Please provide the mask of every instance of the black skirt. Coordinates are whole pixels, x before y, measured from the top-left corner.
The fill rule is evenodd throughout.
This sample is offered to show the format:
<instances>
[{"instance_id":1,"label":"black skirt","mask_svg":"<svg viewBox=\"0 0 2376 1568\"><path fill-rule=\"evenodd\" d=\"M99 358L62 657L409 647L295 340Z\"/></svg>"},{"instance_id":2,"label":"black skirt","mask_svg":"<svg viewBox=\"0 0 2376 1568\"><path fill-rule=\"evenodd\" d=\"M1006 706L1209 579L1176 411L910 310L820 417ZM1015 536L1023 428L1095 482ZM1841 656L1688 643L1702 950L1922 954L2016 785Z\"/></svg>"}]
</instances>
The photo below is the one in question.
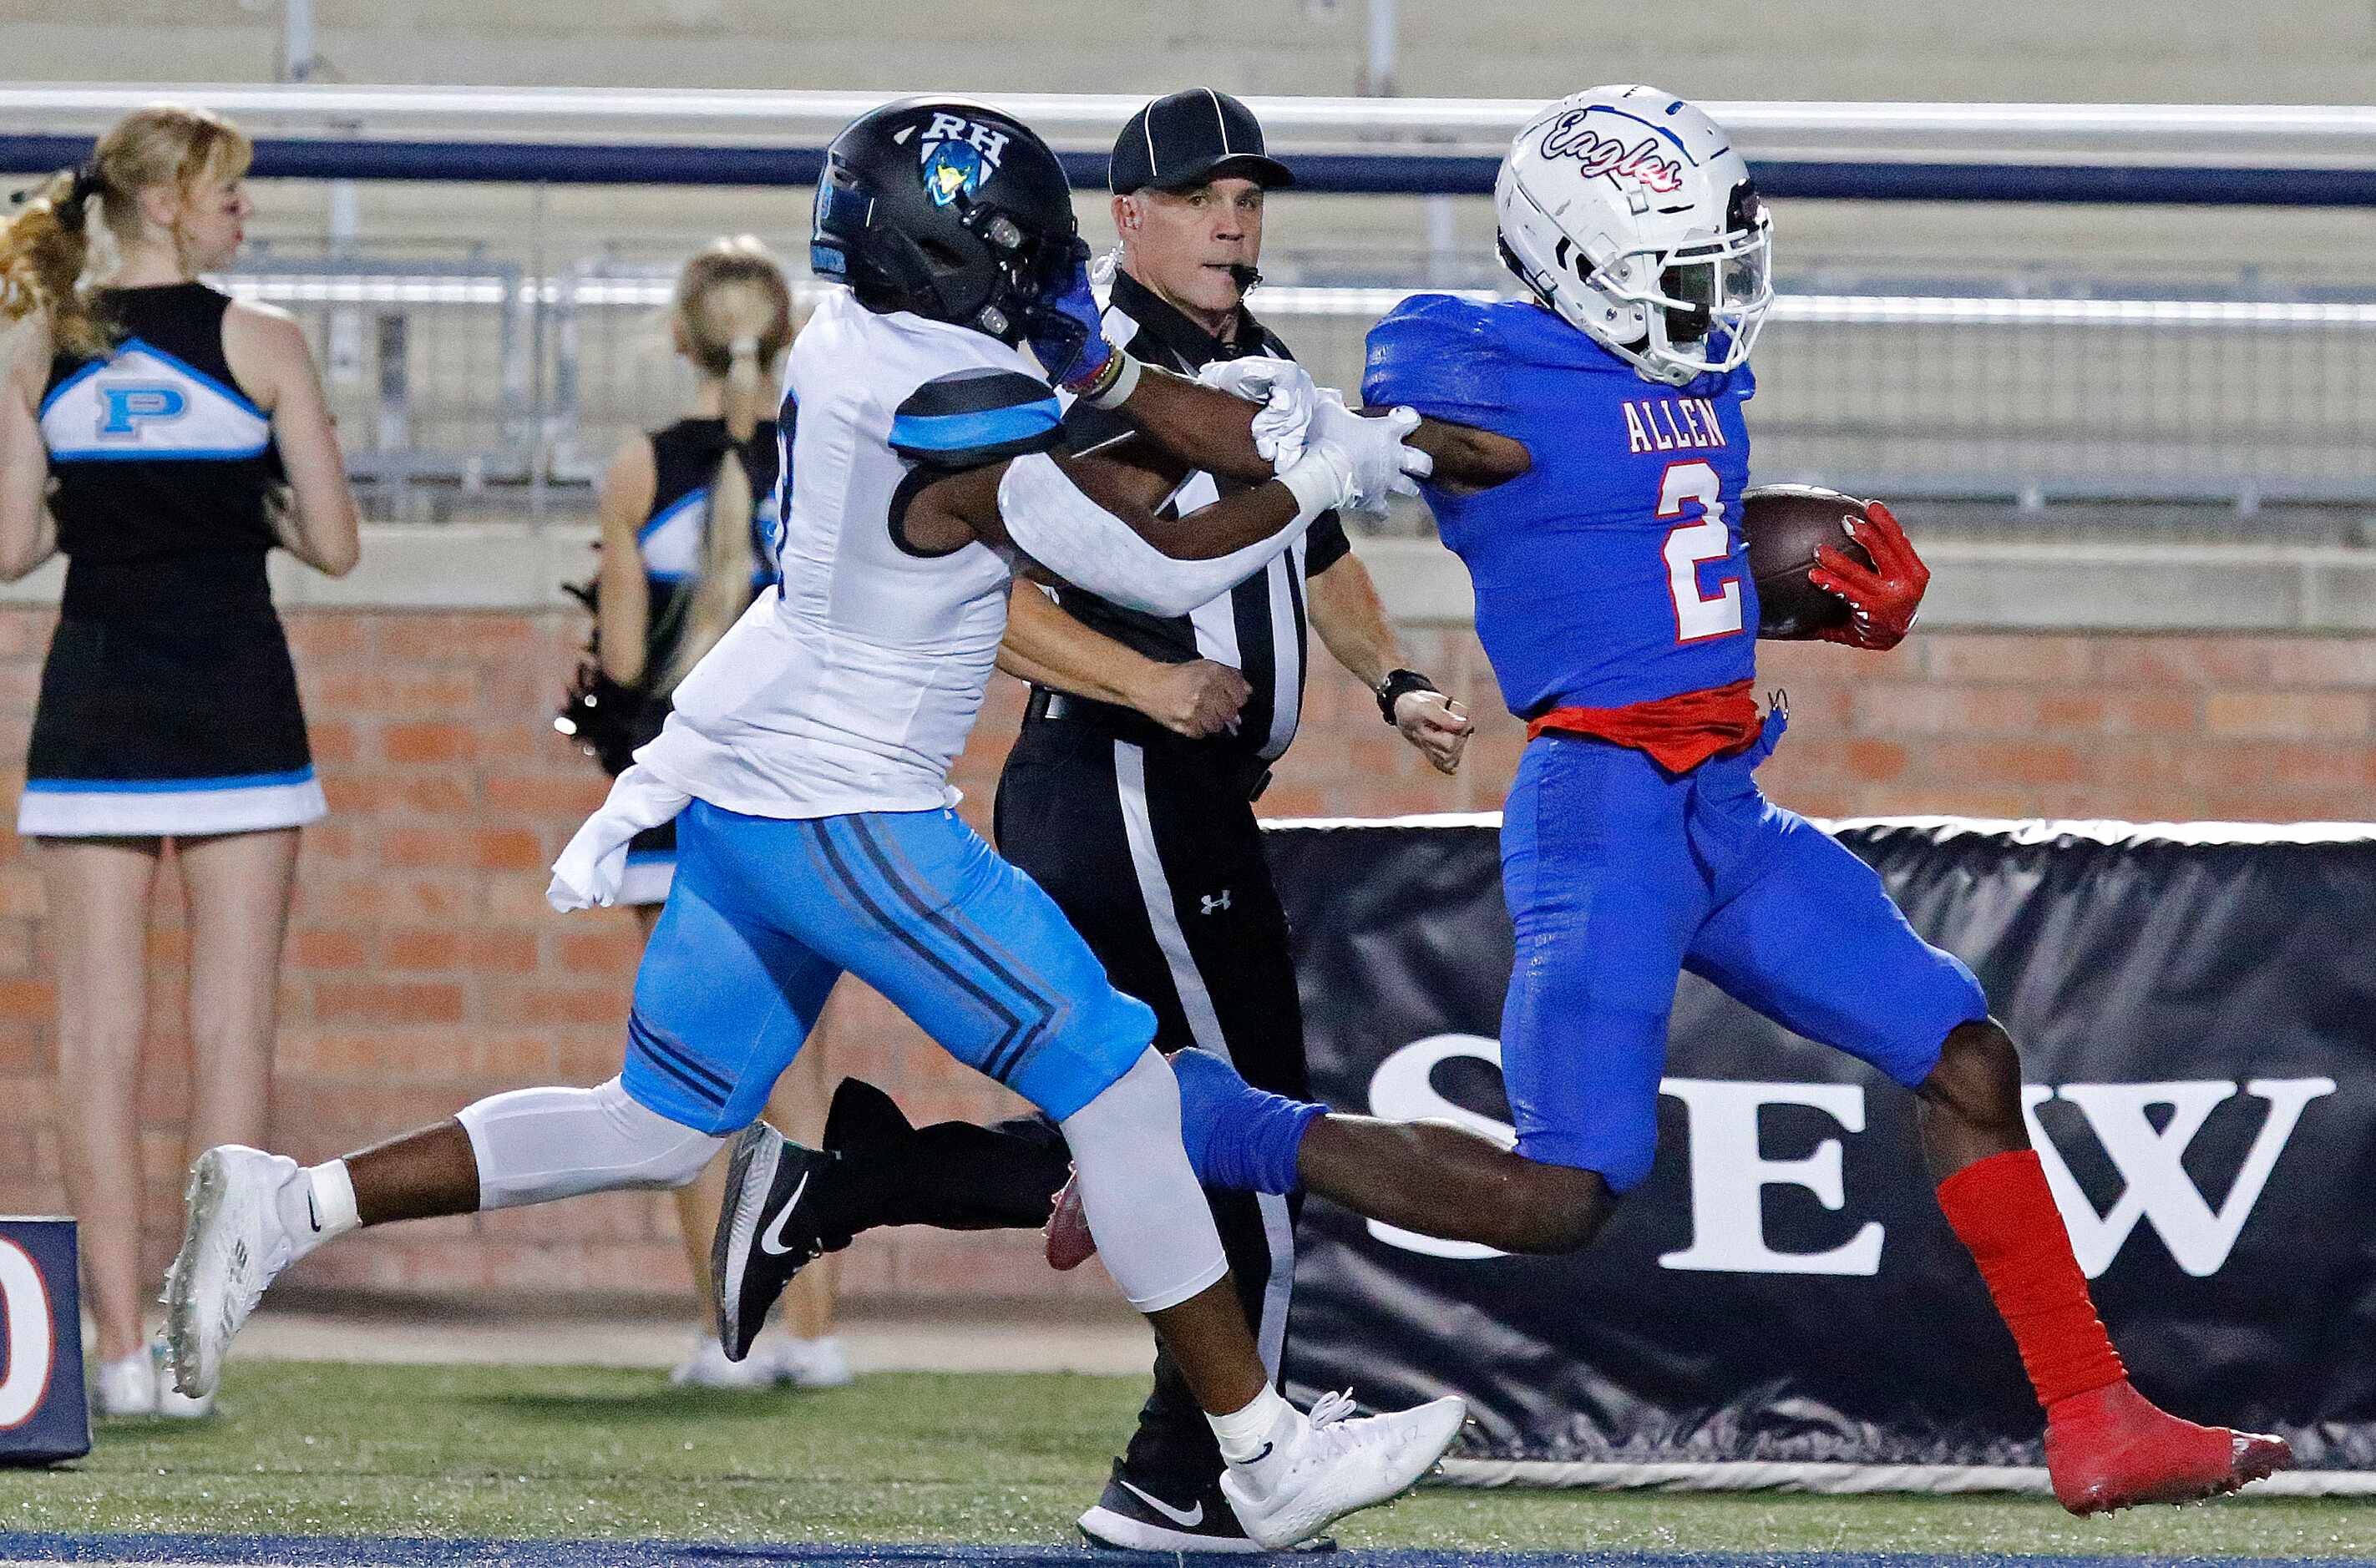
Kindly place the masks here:
<instances>
[{"instance_id":1,"label":"black skirt","mask_svg":"<svg viewBox=\"0 0 2376 1568\"><path fill-rule=\"evenodd\" d=\"M168 836L226 833L295 826L322 817L327 807L312 766L303 716L287 642L265 586L261 555L242 555L128 565L79 564L70 571L62 613L44 667L18 819L18 833L30 837Z\"/></svg>"}]
</instances>

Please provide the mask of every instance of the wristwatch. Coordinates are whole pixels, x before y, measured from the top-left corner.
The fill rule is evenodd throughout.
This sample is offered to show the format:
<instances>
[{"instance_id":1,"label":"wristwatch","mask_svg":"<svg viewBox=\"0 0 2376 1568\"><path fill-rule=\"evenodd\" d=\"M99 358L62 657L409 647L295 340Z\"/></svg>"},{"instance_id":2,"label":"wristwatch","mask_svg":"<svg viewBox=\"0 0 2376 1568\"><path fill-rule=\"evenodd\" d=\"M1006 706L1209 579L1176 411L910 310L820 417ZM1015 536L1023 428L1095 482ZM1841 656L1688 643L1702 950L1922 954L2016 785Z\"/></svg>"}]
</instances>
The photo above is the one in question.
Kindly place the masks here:
<instances>
[{"instance_id":1,"label":"wristwatch","mask_svg":"<svg viewBox=\"0 0 2376 1568\"><path fill-rule=\"evenodd\" d=\"M1388 672L1372 689L1384 720L1390 725L1396 725L1396 706L1400 696L1414 692L1433 692L1441 695L1441 688L1426 674L1406 668L1397 668Z\"/></svg>"}]
</instances>

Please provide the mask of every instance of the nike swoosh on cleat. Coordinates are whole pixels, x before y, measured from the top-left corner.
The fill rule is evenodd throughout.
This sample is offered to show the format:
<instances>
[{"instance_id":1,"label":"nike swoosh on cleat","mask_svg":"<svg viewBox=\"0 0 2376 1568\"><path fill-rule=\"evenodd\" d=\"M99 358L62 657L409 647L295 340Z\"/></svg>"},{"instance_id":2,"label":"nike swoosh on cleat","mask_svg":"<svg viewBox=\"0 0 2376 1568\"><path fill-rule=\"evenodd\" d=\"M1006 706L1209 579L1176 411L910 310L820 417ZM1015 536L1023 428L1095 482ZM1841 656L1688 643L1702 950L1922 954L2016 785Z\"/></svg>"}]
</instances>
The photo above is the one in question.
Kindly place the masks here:
<instances>
[{"instance_id":1,"label":"nike swoosh on cleat","mask_svg":"<svg viewBox=\"0 0 2376 1568\"><path fill-rule=\"evenodd\" d=\"M781 1243L784 1227L797 1206L812 1172L804 1171L801 1180L773 1222L758 1240L761 1250L769 1255L781 1256L789 1254L794 1248Z\"/></svg>"},{"instance_id":2,"label":"nike swoosh on cleat","mask_svg":"<svg viewBox=\"0 0 2376 1568\"><path fill-rule=\"evenodd\" d=\"M1157 1512L1183 1527L1192 1528L1202 1524L1204 1517L1204 1510L1200 1500L1193 1510L1182 1510L1170 1505L1125 1479L1116 1478L1123 1488Z\"/></svg>"},{"instance_id":3,"label":"nike swoosh on cleat","mask_svg":"<svg viewBox=\"0 0 2376 1568\"><path fill-rule=\"evenodd\" d=\"M309 1189L307 1195L309 1220L312 1230L317 1234L321 1231L322 1226L318 1217L315 1197Z\"/></svg>"},{"instance_id":4,"label":"nike swoosh on cleat","mask_svg":"<svg viewBox=\"0 0 2376 1568\"><path fill-rule=\"evenodd\" d=\"M1242 1463L1248 1466L1258 1463L1271 1455L1275 1444L1270 1442L1265 1442L1261 1450Z\"/></svg>"}]
</instances>

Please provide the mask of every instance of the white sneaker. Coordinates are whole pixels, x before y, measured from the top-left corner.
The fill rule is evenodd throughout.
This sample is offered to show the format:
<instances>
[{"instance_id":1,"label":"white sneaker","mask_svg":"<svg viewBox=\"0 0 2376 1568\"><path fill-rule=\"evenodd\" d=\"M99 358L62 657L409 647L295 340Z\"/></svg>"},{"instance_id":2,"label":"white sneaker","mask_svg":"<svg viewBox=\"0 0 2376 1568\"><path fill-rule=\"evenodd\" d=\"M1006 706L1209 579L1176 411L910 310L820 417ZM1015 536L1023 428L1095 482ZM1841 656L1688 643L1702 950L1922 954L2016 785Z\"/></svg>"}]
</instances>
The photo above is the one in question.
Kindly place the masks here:
<instances>
[{"instance_id":1,"label":"white sneaker","mask_svg":"<svg viewBox=\"0 0 2376 1568\"><path fill-rule=\"evenodd\" d=\"M1219 1487L1249 1536L1264 1547L1278 1550L1317 1535L1336 1519L1397 1496L1431 1469L1457 1435L1467 1415L1464 1400L1450 1396L1413 1408L1365 1418L1352 1417L1353 1403L1348 1395L1330 1393L1316 1402L1283 1467L1261 1465L1268 1484L1257 1479L1254 1466L1227 1465Z\"/></svg>"},{"instance_id":2,"label":"white sneaker","mask_svg":"<svg viewBox=\"0 0 2376 1568\"><path fill-rule=\"evenodd\" d=\"M281 1221L277 1196L284 1184L301 1175L293 1159L229 1144L205 1151L193 1167L186 1200L184 1241L166 1277L166 1338L173 1385L192 1397L206 1398L216 1390L228 1348L269 1284L295 1255L295 1243Z\"/></svg>"},{"instance_id":3,"label":"white sneaker","mask_svg":"<svg viewBox=\"0 0 2376 1568\"><path fill-rule=\"evenodd\" d=\"M772 1373L777 1379L806 1391L848 1387L855 1378L838 1336L827 1336L808 1339L788 1336L766 1348L771 1352L767 1358Z\"/></svg>"},{"instance_id":4,"label":"white sneaker","mask_svg":"<svg viewBox=\"0 0 2376 1568\"><path fill-rule=\"evenodd\" d=\"M215 1412L216 1397L213 1393L196 1397L184 1394L173 1386L168 1348L161 1335L148 1348L156 1393L153 1408L156 1415L173 1419L193 1420L209 1417Z\"/></svg>"},{"instance_id":5,"label":"white sneaker","mask_svg":"<svg viewBox=\"0 0 2376 1568\"><path fill-rule=\"evenodd\" d=\"M148 1416L157 1412L158 1372L148 1348L99 1365L91 1395L94 1413L108 1417Z\"/></svg>"},{"instance_id":6,"label":"white sneaker","mask_svg":"<svg viewBox=\"0 0 2376 1568\"><path fill-rule=\"evenodd\" d=\"M752 1390L771 1388L777 1381L775 1370L764 1358L754 1356L739 1363L727 1359L724 1348L716 1336L706 1330L696 1331L693 1348L687 1358L671 1372L669 1381L672 1385L727 1390Z\"/></svg>"}]
</instances>

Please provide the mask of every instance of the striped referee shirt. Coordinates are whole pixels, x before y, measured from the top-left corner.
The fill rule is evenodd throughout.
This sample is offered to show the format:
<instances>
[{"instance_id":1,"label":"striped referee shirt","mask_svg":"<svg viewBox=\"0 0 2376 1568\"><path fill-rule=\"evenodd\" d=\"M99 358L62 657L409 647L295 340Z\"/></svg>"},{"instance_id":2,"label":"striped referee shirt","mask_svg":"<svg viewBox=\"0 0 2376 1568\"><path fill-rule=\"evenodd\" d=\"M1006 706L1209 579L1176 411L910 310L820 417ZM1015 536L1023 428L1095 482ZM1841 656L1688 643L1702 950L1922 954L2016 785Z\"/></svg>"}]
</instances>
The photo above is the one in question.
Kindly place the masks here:
<instances>
[{"instance_id":1,"label":"striped referee shirt","mask_svg":"<svg viewBox=\"0 0 2376 1568\"><path fill-rule=\"evenodd\" d=\"M1069 585L1055 589L1056 602L1081 623L1157 660L1178 663L1202 658L1238 669L1252 687L1237 730L1190 743L1232 751L1266 764L1285 753L1296 731L1304 685L1309 638L1304 581L1328 569L1350 552L1342 525L1332 512L1314 523L1301 541L1228 593L1179 618L1162 618L1130 610ZM1117 272L1103 323L1108 339L1148 363L1192 375L1206 363L1255 353L1292 359L1285 344L1241 306L1239 334L1233 343L1215 338L1125 272ZM1148 734L1154 721L1128 708L1035 687L1030 712L1100 724L1128 737ZM1123 416L1076 402L1065 419L1066 445L1078 453L1129 433L1132 428ZM1222 481L1201 469L1188 476L1159 510L1176 517L1214 502L1222 493Z\"/></svg>"}]
</instances>

